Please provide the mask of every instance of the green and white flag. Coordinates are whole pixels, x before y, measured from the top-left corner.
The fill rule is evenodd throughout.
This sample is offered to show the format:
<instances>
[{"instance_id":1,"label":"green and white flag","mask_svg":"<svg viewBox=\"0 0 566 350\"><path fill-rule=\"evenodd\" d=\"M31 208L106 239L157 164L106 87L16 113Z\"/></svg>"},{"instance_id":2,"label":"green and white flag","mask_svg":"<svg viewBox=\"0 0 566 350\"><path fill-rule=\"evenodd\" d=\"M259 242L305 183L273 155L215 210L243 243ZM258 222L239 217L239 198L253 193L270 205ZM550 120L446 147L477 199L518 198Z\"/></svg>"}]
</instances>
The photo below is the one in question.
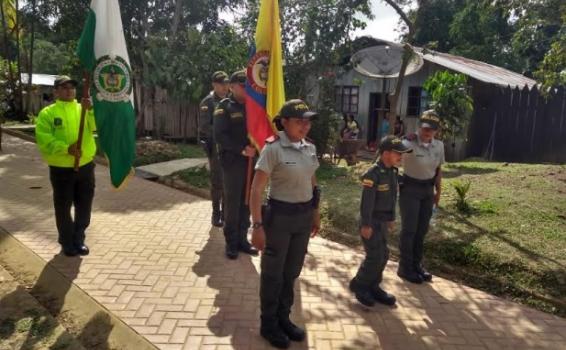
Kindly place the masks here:
<instances>
[{"instance_id":1,"label":"green and white flag","mask_svg":"<svg viewBox=\"0 0 566 350\"><path fill-rule=\"evenodd\" d=\"M123 30L118 0L92 0L87 20L80 39L77 51L81 64L92 76L91 92L98 135L102 151L106 154L109 164L112 185L117 188L121 186L132 171L132 167L135 156L135 115L133 103L132 75Z\"/></svg>"}]
</instances>

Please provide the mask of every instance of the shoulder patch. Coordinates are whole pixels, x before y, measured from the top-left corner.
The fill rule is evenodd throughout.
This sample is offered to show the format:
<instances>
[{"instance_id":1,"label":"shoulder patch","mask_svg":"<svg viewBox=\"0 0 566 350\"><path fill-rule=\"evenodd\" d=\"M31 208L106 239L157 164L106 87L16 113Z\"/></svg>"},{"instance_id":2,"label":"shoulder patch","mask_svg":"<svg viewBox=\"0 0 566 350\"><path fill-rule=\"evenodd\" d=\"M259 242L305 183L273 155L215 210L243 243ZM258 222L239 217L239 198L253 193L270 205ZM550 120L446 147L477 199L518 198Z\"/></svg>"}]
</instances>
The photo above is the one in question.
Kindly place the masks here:
<instances>
[{"instance_id":1,"label":"shoulder patch","mask_svg":"<svg viewBox=\"0 0 566 350\"><path fill-rule=\"evenodd\" d=\"M275 135L268 137L265 141L266 144L271 144L275 142L280 139L278 135Z\"/></svg>"},{"instance_id":2,"label":"shoulder patch","mask_svg":"<svg viewBox=\"0 0 566 350\"><path fill-rule=\"evenodd\" d=\"M370 187L370 188L374 186L374 181L370 179L367 178L362 180L362 185L365 187Z\"/></svg>"},{"instance_id":3,"label":"shoulder patch","mask_svg":"<svg viewBox=\"0 0 566 350\"><path fill-rule=\"evenodd\" d=\"M202 109L200 110L204 112L208 111L208 106L206 105L202 105L200 109Z\"/></svg>"}]
</instances>

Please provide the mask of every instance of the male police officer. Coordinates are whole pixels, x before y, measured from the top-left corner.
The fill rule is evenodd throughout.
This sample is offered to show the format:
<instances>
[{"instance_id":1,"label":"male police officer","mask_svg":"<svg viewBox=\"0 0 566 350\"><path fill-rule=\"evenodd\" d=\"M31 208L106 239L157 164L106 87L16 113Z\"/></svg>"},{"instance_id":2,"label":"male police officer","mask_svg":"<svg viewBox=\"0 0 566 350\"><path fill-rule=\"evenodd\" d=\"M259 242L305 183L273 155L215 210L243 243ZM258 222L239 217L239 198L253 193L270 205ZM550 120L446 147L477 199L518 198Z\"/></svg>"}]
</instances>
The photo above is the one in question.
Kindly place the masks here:
<instances>
[{"instance_id":1,"label":"male police officer","mask_svg":"<svg viewBox=\"0 0 566 350\"><path fill-rule=\"evenodd\" d=\"M404 145L413 148L414 152L405 156L403 160L404 175L400 191L400 207L402 222L400 242L400 261L398 271L398 276L410 282L419 284L424 281L432 281L432 275L424 270L422 263L423 255L424 238L428 230L433 208L440 200L442 172L441 174L441 165L445 162L444 147L442 142L434 138L440 125L440 119L434 110L428 110L423 113L419 121L420 125L417 134L403 141Z\"/></svg>"},{"instance_id":2,"label":"male police officer","mask_svg":"<svg viewBox=\"0 0 566 350\"><path fill-rule=\"evenodd\" d=\"M94 114L90 110L86 115L83 137L80 149L77 145L81 112L82 108L91 109L90 99L83 99L80 104L75 100L77 82L66 76L58 76L55 81L55 90L56 102L46 107L40 112L36 124L36 140L39 149L50 170L50 178L53 190L53 194L58 240L62 247L63 253L68 256L87 255L89 250L85 243L85 230L89 226L95 185L94 168L93 158L96 152L96 146L93 134L95 128ZM74 163L75 155L80 156L79 171L74 171ZM74 221L71 215L71 208L74 204Z\"/></svg>"},{"instance_id":3,"label":"male police officer","mask_svg":"<svg viewBox=\"0 0 566 350\"><path fill-rule=\"evenodd\" d=\"M250 213L249 208L245 203L245 193L248 159L256 155L256 149L250 145L247 134L245 101L246 97L245 85L246 79L246 71L239 71L232 74L230 78L230 87L232 94L230 98L223 99L219 104L214 112L214 138L219 148L220 161L224 175L223 179L224 199L224 233L226 241L226 254L229 259L237 259L239 251L252 255L257 255L258 251L252 247L247 238L247 234L250 224Z\"/></svg>"},{"instance_id":4,"label":"male police officer","mask_svg":"<svg viewBox=\"0 0 566 350\"><path fill-rule=\"evenodd\" d=\"M379 287L382 280L383 272L389 257L389 251L387 247L387 235L395 219L395 208L397 199L398 175L397 168L400 164L403 153L411 153L412 149L402 144L402 140L391 135L382 138L379 148L380 157L378 162L362 176L363 189L360 210L360 232L365 250L366 256L357 273L350 283L350 287L359 302L367 306L372 306L377 302L391 306L396 303L396 298Z\"/></svg>"},{"instance_id":5,"label":"male police officer","mask_svg":"<svg viewBox=\"0 0 566 350\"><path fill-rule=\"evenodd\" d=\"M213 225L221 228L223 224L222 203L222 196L223 191L222 186L222 170L215 145L213 134L213 114L215 109L219 102L227 96L228 92L228 76L225 72L217 71L212 76L212 82L213 90L200 102L199 125L199 139L207 155L210 169L211 195L213 212L211 220Z\"/></svg>"}]
</instances>

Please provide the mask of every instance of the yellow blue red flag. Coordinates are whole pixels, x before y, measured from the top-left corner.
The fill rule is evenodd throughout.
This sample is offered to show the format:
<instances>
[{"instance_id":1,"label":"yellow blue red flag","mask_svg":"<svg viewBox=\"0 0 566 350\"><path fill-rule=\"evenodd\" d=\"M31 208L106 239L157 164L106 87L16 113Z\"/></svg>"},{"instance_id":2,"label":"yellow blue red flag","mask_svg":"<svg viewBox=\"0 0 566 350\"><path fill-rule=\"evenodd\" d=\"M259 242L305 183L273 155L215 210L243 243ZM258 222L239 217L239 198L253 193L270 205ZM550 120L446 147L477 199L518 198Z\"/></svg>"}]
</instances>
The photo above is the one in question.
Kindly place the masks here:
<instances>
[{"instance_id":1,"label":"yellow blue red flag","mask_svg":"<svg viewBox=\"0 0 566 350\"><path fill-rule=\"evenodd\" d=\"M275 130L273 120L279 111L285 100L282 60L281 33L278 0L261 0L259 14L255 36L255 42L250 51L250 58L247 68L247 80L246 87L247 95L246 104L248 135L251 141L260 151L263 147L266 139L274 134Z\"/></svg>"}]
</instances>

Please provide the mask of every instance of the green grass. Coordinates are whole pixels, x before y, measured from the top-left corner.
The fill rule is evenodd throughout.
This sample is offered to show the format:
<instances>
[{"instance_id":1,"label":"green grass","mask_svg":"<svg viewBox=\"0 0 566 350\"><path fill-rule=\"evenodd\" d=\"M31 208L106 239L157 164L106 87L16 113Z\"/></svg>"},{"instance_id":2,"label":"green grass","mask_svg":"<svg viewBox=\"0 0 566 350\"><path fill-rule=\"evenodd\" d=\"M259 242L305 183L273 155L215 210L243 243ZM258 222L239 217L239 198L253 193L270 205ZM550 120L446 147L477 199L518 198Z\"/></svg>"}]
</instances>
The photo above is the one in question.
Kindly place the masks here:
<instances>
[{"instance_id":1,"label":"green grass","mask_svg":"<svg viewBox=\"0 0 566 350\"><path fill-rule=\"evenodd\" d=\"M209 172L206 167L200 167L194 168L184 170L177 172L172 175L173 177L177 177L186 183L197 188L206 189L210 188L210 179Z\"/></svg>"},{"instance_id":2,"label":"green grass","mask_svg":"<svg viewBox=\"0 0 566 350\"><path fill-rule=\"evenodd\" d=\"M434 272L495 294L507 297L552 313L566 315L566 308L546 300L562 300L566 294L566 183L566 167L562 165L538 165L495 163L475 161L446 164L441 204L426 241L426 254L427 264ZM325 164L319 170L319 181L323 189L323 234L335 239L337 231L342 237L351 237L349 243L359 244L357 230L361 189L358 176L371 165L366 163L352 168L337 167ZM457 195L453 186L456 181L472 182L467 198L471 209L465 216L456 209ZM397 232L392 232L389 241L392 251L396 255L399 236Z\"/></svg>"},{"instance_id":3,"label":"green grass","mask_svg":"<svg viewBox=\"0 0 566 350\"><path fill-rule=\"evenodd\" d=\"M205 158L206 154L200 146L189 144L177 144L160 141L142 141L137 141L137 154L134 162L134 166L139 166L151 164L173 160L187 158Z\"/></svg>"}]
</instances>

